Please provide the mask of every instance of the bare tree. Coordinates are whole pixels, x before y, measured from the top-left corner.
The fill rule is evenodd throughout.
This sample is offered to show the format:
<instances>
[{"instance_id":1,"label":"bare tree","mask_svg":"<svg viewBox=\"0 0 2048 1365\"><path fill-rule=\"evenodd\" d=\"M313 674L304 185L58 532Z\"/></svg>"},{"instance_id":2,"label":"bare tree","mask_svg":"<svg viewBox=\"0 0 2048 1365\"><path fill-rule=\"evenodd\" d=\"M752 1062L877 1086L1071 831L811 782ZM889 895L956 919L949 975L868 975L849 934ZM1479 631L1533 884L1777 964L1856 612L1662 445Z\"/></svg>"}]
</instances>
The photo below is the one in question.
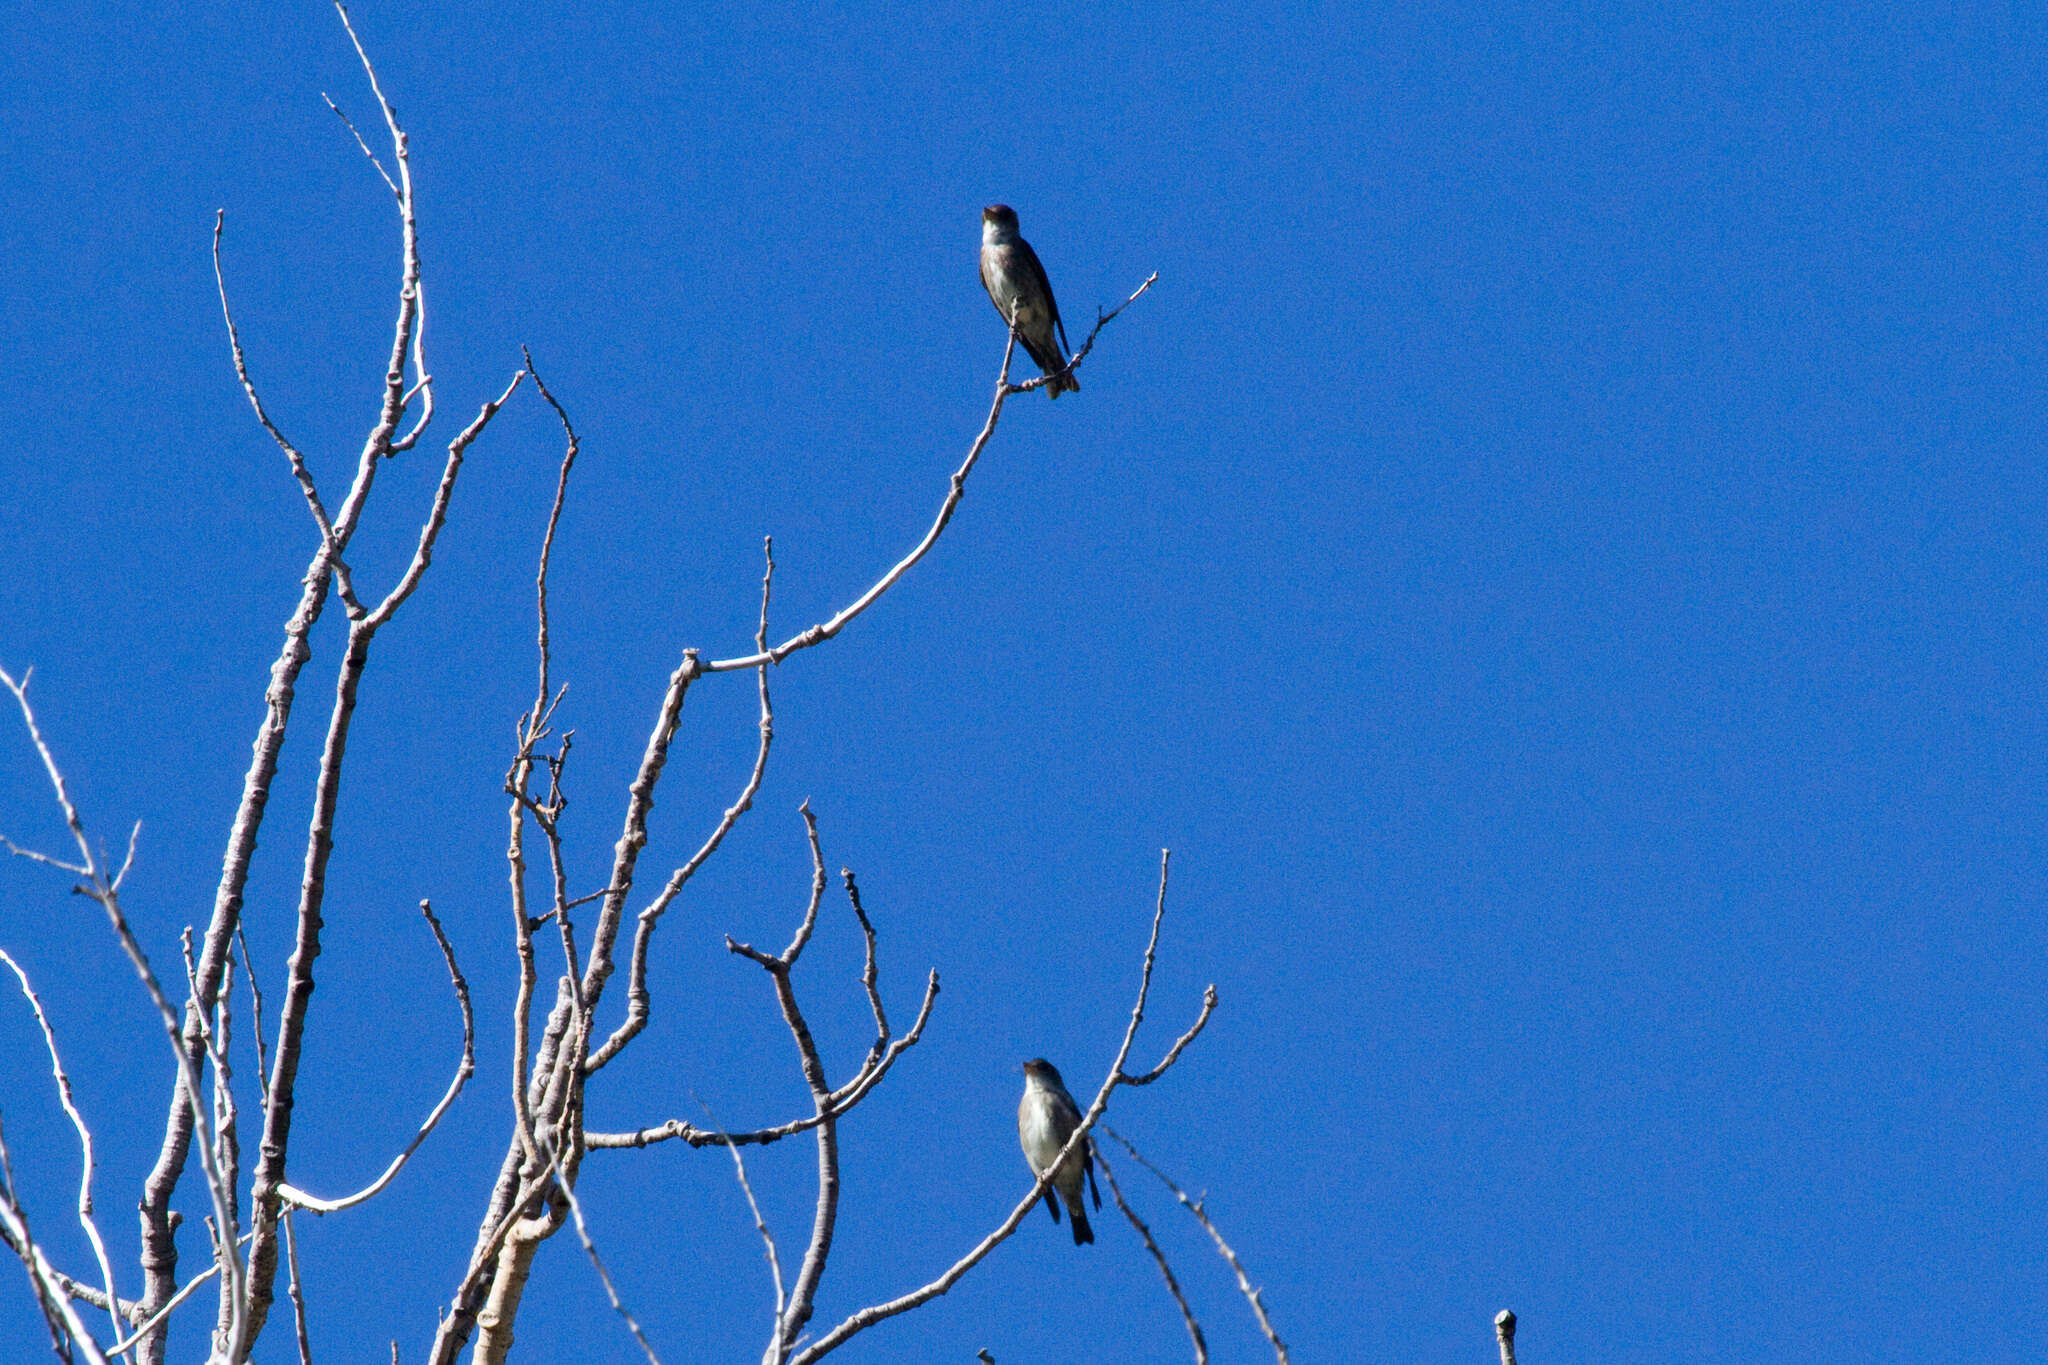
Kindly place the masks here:
<instances>
[{"instance_id":1,"label":"bare tree","mask_svg":"<svg viewBox=\"0 0 2048 1365\"><path fill-rule=\"evenodd\" d=\"M292 1222L297 1211L336 1215L393 1191L396 1177L454 1103L476 1068L469 984L429 903L420 910L444 960L461 1020L461 1047L442 1097L376 1179L358 1191L320 1196L291 1182L292 1118L322 949L329 865L358 695L378 633L402 611L428 571L469 450L527 380L557 418L565 443L535 573L537 678L505 771L510 957L517 981L505 1075L514 1111L497 1180L484 1199L473 1249L431 1339L435 1365L506 1360L539 1247L571 1225L618 1312L650 1361L661 1358L610 1277L575 1190L586 1155L675 1142L729 1154L764 1241L776 1292L763 1363L811 1365L861 1333L944 1294L1010 1236L1048 1188L1046 1175L935 1279L867 1305L816 1336L808 1330L835 1243L841 1186L838 1126L886 1080L932 1022L941 986L930 971L908 1028L898 1032L880 984L878 932L851 870L839 874L845 901L865 945L858 981L874 1033L860 1064L836 1079L813 1034L795 976L825 909L829 881L818 822L806 803L800 811L813 867L807 902L787 946L777 953L727 938L729 952L760 967L789 1034L810 1106L777 1125L738 1132L655 1115L632 1131L592 1132L585 1124L587 1090L645 1031L657 1005L648 966L663 916L755 802L775 737L769 669L831 640L910 572L946 532L1009 398L1072 376L1108 322L1151 287L1155 275L1099 320L1062 372L1012 384L1013 330L987 411L922 538L838 613L771 645L772 544L766 544L754 648L722 659L685 648L659 699L639 766L621 794L621 825L603 886L572 888L563 846L573 734L557 725L565 695L551 656L548 573L581 444L566 406L546 387L530 355L446 446L439 483L423 509L411 558L381 593L353 573L347 557L386 461L415 451L436 415L423 337L425 301L409 141L344 10L340 11L383 122L384 155L329 101L394 199L400 242L395 322L366 437L338 503L271 415L246 362L221 258L224 215L213 226L213 260L234 371L259 424L283 454L318 533L297 606L286 625L207 924L186 934L181 991L148 959L121 898L134 850L112 868L73 801L29 699L29 677L1 672L70 834L75 856L13 850L68 875L103 911L158 1014L176 1068L158 1157L140 1192L140 1292L123 1298L93 1207L93 1134L74 1105L55 1030L22 969L3 954L44 1033L53 1077L82 1149L77 1216L94 1249L95 1276L77 1277L54 1265L37 1240L0 1133L0 1236L20 1261L60 1359L164 1361L171 1317L213 1283L209 1360L241 1365L271 1325L282 1269L300 1360L313 1358ZM251 868L316 625L337 598L347 622L313 783L294 918L294 943L272 1020L240 924ZM650 817L688 691L720 674L754 674L759 742L739 793L701 843L655 884L642 873ZM809 1133L816 1157L812 1228L786 1285L777 1245L754 1203L742 1150ZM1207 1025L1218 999L1211 986L1191 1021L1148 1070L1127 1069L1146 1011L1167 908L1168 860L1164 857L1134 1004L1119 1046L1065 1151L1082 1150L1118 1091L1159 1081ZM208 1205L202 1269L183 1278L175 1194L196 1157ZM238 949L258 1077L237 1079L232 1061ZM554 965L552 1002L536 1020L544 954ZM1168 1270L1201 1358L1203 1336ZM1285 1358L1255 1293L1246 1288L1269 1339ZM256 1149L244 1152L244 1128L255 1125Z\"/></svg>"}]
</instances>

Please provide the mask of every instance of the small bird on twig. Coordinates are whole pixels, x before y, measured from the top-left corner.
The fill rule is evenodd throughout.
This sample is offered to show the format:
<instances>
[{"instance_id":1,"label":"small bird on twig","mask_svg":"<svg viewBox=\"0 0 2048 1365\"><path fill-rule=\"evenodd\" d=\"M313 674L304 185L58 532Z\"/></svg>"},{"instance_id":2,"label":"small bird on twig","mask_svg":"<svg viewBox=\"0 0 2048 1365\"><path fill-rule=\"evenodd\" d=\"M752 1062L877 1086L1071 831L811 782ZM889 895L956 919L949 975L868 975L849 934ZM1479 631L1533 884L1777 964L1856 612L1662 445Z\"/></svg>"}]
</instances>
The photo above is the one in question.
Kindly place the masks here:
<instances>
[{"instance_id":1,"label":"small bird on twig","mask_svg":"<svg viewBox=\"0 0 2048 1365\"><path fill-rule=\"evenodd\" d=\"M1017 1113L1020 1142L1034 1176L1045 1174L1082 1120L1081 1112L1068 1092L1056 1067L1041 1058L1022 1063L1027 1084ZM1097 1209L1101 1207L1099 1191L1095 1186L1089 1142L1085 1142L1060 1165L1044 1198L1055 1224L1059 1221L1058 1201L1054 1200L1054 1189L1064 1198L1070 1217L1074 1241L1078 1245L1094 1242L1094 1235L1083 1206L1082 1185L1084 1172Z\"/></svg>"},{"instance_id":2,"label":"small bird on twig","mask_svg":"<svg viewBox=\"0 0 2048 1365\"><path fill-rule=\"evenodd\" d=\"M1045 388L1054 400L1064 391L1079 389L1078 380L1070 373L1061 373L1068 363L1066 335L1046 273L1032 247L1019 235L1017 215L1008 205L996 204L983 209L983 232L980 259L981 279L998 313L1014 328L1022 345L1049 380Z\"/></svg>"}]
</instances>

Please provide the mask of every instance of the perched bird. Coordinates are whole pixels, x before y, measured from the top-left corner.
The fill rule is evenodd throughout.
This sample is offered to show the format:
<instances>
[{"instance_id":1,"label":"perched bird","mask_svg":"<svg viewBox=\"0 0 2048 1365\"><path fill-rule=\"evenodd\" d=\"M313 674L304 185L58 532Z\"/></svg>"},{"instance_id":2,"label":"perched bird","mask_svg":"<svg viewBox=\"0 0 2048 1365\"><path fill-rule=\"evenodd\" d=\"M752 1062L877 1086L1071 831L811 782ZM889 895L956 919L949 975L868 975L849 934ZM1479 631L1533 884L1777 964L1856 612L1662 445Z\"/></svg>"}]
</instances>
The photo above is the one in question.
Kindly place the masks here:
<instances>
[{"instance_id":1,"label":"perched bird","mask_svg":"<svg viewBox=\"0 0 2048 1365\"><path fill-rule=\"evenodd\" d=\"M1020 1141L1033 1175L1042 1175L1051 1166L1083 1117L1054 1066L1041 1058L1023 1062L1026 1085L1017 1115ZM1081 1198L1084 1171L1097 1209L1102 1206L1094 1178L1089 1146L1087 1141L1061 1165L1045 1195L1046 1206L1056 1224L1059 1220L1058 1202L1054 1198L1054 1189L1064 1198L1070 1217L1074 1241L1078 1246L1095 1241Z\"/></svg>"},{"instance_id":2,"label":"perched bird","mask_svg":"<svg viewBox=\"0 0 2048 1365\"><path fill-rule=\"evenodd\" d=\"M1068 364L1066 335L1046 273L1031 246L1019 236L1017 215L1009 206L998 204L983 209L983 232L980 259L981 279L998 313L1015 329L1026 351L1050 380L1045 387L1054 400L1064 391L1079 389L1074 375L1058 373Z\"/></svg>"}]
</instances>

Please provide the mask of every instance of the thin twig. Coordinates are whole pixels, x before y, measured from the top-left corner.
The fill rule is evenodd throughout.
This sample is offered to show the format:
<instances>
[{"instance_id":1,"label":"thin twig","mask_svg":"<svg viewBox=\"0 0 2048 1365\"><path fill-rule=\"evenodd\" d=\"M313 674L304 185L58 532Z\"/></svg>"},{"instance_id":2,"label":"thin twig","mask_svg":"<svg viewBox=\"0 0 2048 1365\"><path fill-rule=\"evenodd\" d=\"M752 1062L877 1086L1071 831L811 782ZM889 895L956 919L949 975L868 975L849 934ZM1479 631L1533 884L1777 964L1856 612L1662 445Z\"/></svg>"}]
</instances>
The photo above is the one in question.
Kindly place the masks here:
<instances>
[{"instance_id":1,"label":"thin twig","mask_svg":"<svg viewBox=\"0 0 2048 1365\"><path fill-rule=\"evenodd\" d=\"M1517 1321L1516 1316L1512 1311L1504 1309L1495 1318L1496 1335L1500 1353L1501 1365L1516 1365L1514 1346L1514 1340Z\"/></svg>"},{"instance_id":2,"label":"thin twig","mask_svg":"<svg viewBox=\"0 0 2048 1365\"><path fill-rule=\"evenodd\" d=\"M741 816L749 811L762 783L773 740L773 713L765 663L757 669L758 725L759 740L754 765L738 799L725 811L716 827L694 855L667 880L660 893L638 915L627 980L627 1017L590 1059L587 1070L594 1073L608 1063L643 1029L651 1013L651 997L645 981L652 937L664 913L699 869L713 855ZM756 644L765 647L773 574L772 537L764 537L764 562Z\"/></svg>"},{"instance_id":3,"label":"thin twig","mask_svg":"<svg viewBox=\"0 0 2048 1365\"><path fill-rule=\"evenodd\" d=\"M786 1299L776 1242L764 1219L751 1187L744 1162L737 1145L728 1140L724 1142L733 1159L738 1181L751 1211L755 1226L764 1243L766 1258L770 1266L775 1300L771 1327L772 1337L779 1335ZM706 1104L698 1100L716 1130L716 1119Z\"/></svg>"},{"instance_id":4,"label":"thin twig","mask_svg":"<svg viewBox=\"0 0 2048 1365\"><path fill-rule=\"evenodd\" d=\"M636 1131L620 1133L586 1132L585 1144L590 1150L640 1148L667 1140L682 1140L697 1148L734 1143L740 1145L765 1145L814 1128L823 1122L842 1116L862 1100L882 1079L900 1054L919 1041L940 989L937 972L930 972L924 997L912 1029L889 1044L882 1058L871 1068L865 1068L833 1092L831 1109L769 1128L737 1133L722 1133L695 1127L686 1121L673 1120Z\"/></svg>"},{"instance_id":5,"label":"thin twig","mask_svg":"<svg viewBox=\"0 0 2048 1365\"><path fill-rule=\"evenodd\" d=\"M787 949L775 958L726 937L729 951L748 957L768 972L784 1019L798 1051L800 1068L812 1098L814 1112L822 1116L831 1108L832 1092L818 1048L797 999L790 975L813 932L825 884L825 867L815 817L806 801L800 808L813 861L812 888L803 918ZM815 1127L818 1175L813 1230L785 1307L762 1357L765 1365L782 1365L810 1317L834 1237L840 1184L836 1124L826 1117Z\"/></svg>"},{"instance_id":6,"label":"thin twig","mask_svg":"<svg viewBox=\"0 0 2048 1365\"><path fill-rule=\"evenodd\" d=\"M1008 378L1017 335L1011 331L993 400L985 425L951 479L949 491L926 535L908 554L849 605L827 621L814 625L771 649L759 649L752 655L710 662L703 666L705 672L722 672L780 662L793 652L827 641L868 608L929 552L952 518L964 494L966 481L998 422L1003 405L1010 395L1029 391L1050 382L1050 376L1012 385ZM1069 374L1088 352L1102 328L1152 286L1157 278L1156 271L1114 311L1100 318L1082 347L1058 374Z\"/></svg>"},{"instance_id":7,"label":"thin twig","mask_svg":"<svg viewBox=\"0 0 2048 1365\"><path fill-rule=\"evenodd\" d=\"M354 137L367 158L383 179L395 197L400 197L400 190L371 148L344 111L323 91L321 97Z\"/></svg>"},{"instance_id":8,"label":"thin twig","mask_svg":"<svg viewBox=\"0 0 2048 1365\"><path fill-rule=\"evenodd\" d=\"M114 1335L118 1338L124 1329L111 1265L93 1213L92 1183L95 1163L92 1135L75 1103L72 1086L61 1062L52 1026L25 972L9 954L0 949L0 958L14 973L43 1033L61 1104L78 1135L82 1156L81 1172L77 1203L78 1219L92 1247L101 1275Z\"/></svg>"},{"instance_id":9,"label":"thin twig","mask_svg":"<svg viewBox=\"0 0 2048 1365\"><path fill-rule=\"evenodd\" d=\"M580 1203L557 1158L554 1169L558 1188L567 1199L579 1238L603 1285L612 1306L626 1323L652 1365L661 1365L661 1361L634 1317L623 1303L589 1233Z\"/></svg>"},{"instance_id":10,"label":"thin twig","mask_svg":"<svg viewBox=\"0 0 2048 1365\"><path fill-rule=\"evenodd\" d=\"M1093 1154L1096 1163L1111 1186L1113 1201L1140 1236L1146 1249L1154 1259L1190 1333L1197 1365L1206 1365L1208 1355L1204 1335L1167 1260L1152 1235L1150 1228L1131 1208L1124 1198L1110 1165L1097 1144Z\"/></svg>"},{"instance_id":11,"label":"thin twig","mask_svg":"<svg viewBox=\"0 0 2048 1365\"><path fill-rule=\"evenodd\" d=\"M225 212L223 208L217 212L212 238L212 258L218 293L229 338L235 372L260 424L287 456L293 475L299 484L324 541L332 544L334 530L302 452L277 427L265 408L249 373L226 290L220 252Z\"/></svg>"},{"instance_id":12,"label":"thin twig","mask_svg":"<svg viewBox=\"0 0 2048 1365\"><path fill-rule=\"evenodd\" d=\"M414 383L411 389L403 389L404 350L395 351L387 375L386 411L392 419L390 430L395 431L397 418L414 394L422 395L422 411L407 435L388 444L383 452L387 457L412 448L433 418L434 402L432 379L425 366L423 352L425 321L424 292L418 260L416 215L409 161L409 139L398 123L394 108L382 90L375 69L351 23L346 7L336 0L335 6L377 100L391 138L399 174L396 186L380 164L376 167L394 193L407 243L405 280L401 287L402 304L410 307L410 319L404 327L410 334ZM358 133L358 143L368 150Z\"/></svg>"},{"instance_id":13,"label":"thin twig","mask_svg":"<svg viewBox=\"0 0 2048 1365\"><path fill-rule=\"evenodd\" d=\"M301 1365L312 1365L307 1315L296 1251L294 1221L292 1211L288 1209L282 1216L288 1267L288 1295L293 1305L295 1333Z\"/></svg>"},{"instance_id":14,"label":"thin twig","mask_svg":"<svg viewBox=\"0 0 2048 1365\"><path fill-rule=\"evenodd\" d=\"M1098 313L1098 320L1080 348L1072 354L1065 365L1052 373L1008 387L1011 393L1024 393L1048 385L1056 380L1068 377L1092 349L1096 339L1105 326L1154 284L1159 276L1154 271L1123 303L1106 314Z\"/></svg>"},{"instance_id":15,"label":"thin twig","mask_svg":"<svg viewBox=\"0 0 2048 1365\"><path fill-rule=\"evenodd\" d=\"M964 460L951 477L948 492L930 528L914 548L857 599L826 622L815 625L770 650L759 644L752 655L705 664L705 672L719 672L779 663L791 653L827 641L870 606L929 552L952 518L964 494L966 482L996 426L1010 390L1008 375L1016 338L1013 333L1006 351L989 413Z\"/></svg>"},{"instance_id":16,"label":"thin twig","mask_svg":"<svg viewBox=\"0 0 2048 1365\"><path fill-rule=\"evenodd\" d=\"M1250 1305L1260 1328L1274 1350L1279 1365L1288 1365L1289 1359L1286 1347L1275 1331L1263 1303L1263 1290L1252 1286L1239 1259L1223 1238L1206 1212L1204 1200L1192 1199L1167 1175L1138 1151L1132 1143L1114 1130L1105 1128L1106 1132L1129 1152L1133 1158L1160 1180L1202 1225L1233 1272L1240 1290Z\"/></svg>"}]
</instances>

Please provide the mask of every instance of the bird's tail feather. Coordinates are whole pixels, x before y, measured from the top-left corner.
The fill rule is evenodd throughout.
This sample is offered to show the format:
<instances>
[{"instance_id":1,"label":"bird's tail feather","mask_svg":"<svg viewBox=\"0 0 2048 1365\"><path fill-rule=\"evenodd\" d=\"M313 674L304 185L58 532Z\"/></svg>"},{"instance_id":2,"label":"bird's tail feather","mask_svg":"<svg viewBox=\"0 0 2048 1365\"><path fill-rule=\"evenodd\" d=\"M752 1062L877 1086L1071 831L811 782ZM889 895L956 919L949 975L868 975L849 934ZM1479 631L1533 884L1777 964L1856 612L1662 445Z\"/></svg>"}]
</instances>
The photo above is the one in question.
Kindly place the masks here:
<instances>
[{"instance_id":1,"label":"bird's tail feather","mask_svg":"<svg viewBox=\"0 0 2048 1365\"><path fill-rule=\"evenodd\" d=\"M1092 1229L1078 1202L1069 1206L1069 1214L1075 1245L1092 1244L1095 1239Z\"/></svg>"}]
</instances>

